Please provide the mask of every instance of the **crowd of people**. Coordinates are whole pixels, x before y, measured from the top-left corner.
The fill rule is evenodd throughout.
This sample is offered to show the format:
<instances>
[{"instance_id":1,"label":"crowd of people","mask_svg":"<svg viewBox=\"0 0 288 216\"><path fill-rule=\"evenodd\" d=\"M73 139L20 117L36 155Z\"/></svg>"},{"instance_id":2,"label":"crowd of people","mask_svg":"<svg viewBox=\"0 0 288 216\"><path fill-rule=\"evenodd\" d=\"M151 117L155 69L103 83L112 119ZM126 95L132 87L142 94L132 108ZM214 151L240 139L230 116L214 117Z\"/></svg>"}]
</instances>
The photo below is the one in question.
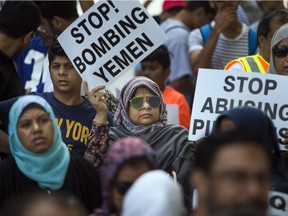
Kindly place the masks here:
<instances>
[{"instance_id":1,"label":"crowd of people","mask_svg":"<svg viewBox=\"0 0 288 216\"><path fill-rule=\"evenodd\" d=\"M162 14L153 17L167 36L167 40L137 64L134 77L126 82L116 97L105 85L91 86L77 72L57 38L62 32L78 18L77 1L68 1L3 1L0 6L0 215L9 216L21 215L74 216L210 216L258 216L287 215L288 206L280 206L270 194L274 193L283 200L288 199L288 152L279 149L279 141L272 118L260 109L247 106L231 108L219 115L210 134L198 140L189 140L190 121L193 114L194 95L199 68L259 73L288 76L288 12L282 1L255 1L264 15L258 20L249 24L249 18L241 1L224 1L164 0ZM178 106L179 124L167 124L167 107L170 103ZM94 1L80 1L83 12L93 6ZM288 125L284 132L287 136L281 143L288 151ZM152 1L148 0L143 4L147 8Z\"/></svg>"}]
</instances>

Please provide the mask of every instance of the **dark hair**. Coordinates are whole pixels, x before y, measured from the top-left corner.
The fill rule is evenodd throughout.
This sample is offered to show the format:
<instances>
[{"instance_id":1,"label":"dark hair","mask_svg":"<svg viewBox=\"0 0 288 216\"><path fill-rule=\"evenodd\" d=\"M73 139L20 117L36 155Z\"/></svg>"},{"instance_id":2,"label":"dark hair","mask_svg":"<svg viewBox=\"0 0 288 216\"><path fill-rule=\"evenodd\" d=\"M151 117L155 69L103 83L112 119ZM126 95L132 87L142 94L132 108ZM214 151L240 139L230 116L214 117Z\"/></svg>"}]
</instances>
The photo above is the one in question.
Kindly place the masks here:
<instances>
[{"instance_id":1,"label":"dark hair","mask_svg":"<svg viewBox=\"0 0 288 216\"><path fill-rule=\"evenodd\" d=\"M257 36L264 36L266 39L271 29L270 28L270 24L271 20L275 17L278 17L278 22L284 24L288 19L288 10L286 9L272 9L268 11L262 16L257 29ZM259 41L258 44L259 46Z\"/></svg>"},{"instance_id":2,"label":"dark hair","mask_svg":"<svg viewBox=\"0 0 288 216\"><path fill-rule=\"evenodd\" d=\"M0 12L0 32L1 32L6 35L13 38L18 38L32 31L35 32L40 24L41 24L41 20L40 13L39 9L35 3L30 1L6 1Z\"/></svg>"},{"instance_id":3,"label":"dark hair","mask_svg":"<svg viewBox=\"0 0 288 216\"><path fill-rule=\"evenodd\" d=\"M210 172L211 167L214 162L215 157L219 151L221 149L227 146L239 145L239 142L241 142L241 145L252 146L250 145L256 146L263 150L267 155L269 159L270 168L272 168L272 164L271 153L265 144L263 138L253 133L247 131L241 130L233 130L231 131L214 133L205 138L198 148L196 152L195 168L198 168L208 173Z\"/></svg>"},{"instance_id":4,"label":"dark hair","mask_svg":"<svg viewBox=\"0 0 288 216\"><path fill-rule=\"evenodd\" d=\"M48 54L49 66L53 60L54 60L56 56L67 57L68 59L68 57L61 45L58 43L54 43L56 44L51 45L48 50Z\"/></svg>"},{"instance_id":5,"label":"dark hair","mask_svg":"<svg viewBox=\"0 0 288 216\"><path fill-rule=\"evenodd\" d=\"M181 11L183 8L182 6L176 6L178 7L173 7L169 9L166 10L166 12L171 14L175 14Z\"/></svg>"},{"instance_id":6,"label":"dark hair","mask_svg":"<svg viewBox=\"0 0 288 216\"><path fill-rule=\"evenodd\" d=\"M67 20L78 18L78 16L76 0L68 1L43 1L39 2L38 6L39 6L42 16L49 21L51 21L54 16L58 16Z\"/></svg>"},{"instance_id":7,"label":"dark hair","mask_svg":"<svg viewBox=\"0 0 288 216\"><path fill-rule=\"evenodd\" d=\"M137 167L143 163L146 163L152 171L152 169L155 169L154 164L151 163L146 157L147 156L136 156L138 157L134 157L124 161L124 163L120 165L116 174L115 177L117 176L122 167L128 166Z\"/></svg>"},{"instance_id":8,"label":"dark hair","mask_svg":"<svg viewBox=\"0 0 288 216\"><path fill-rule=\"evenodd\" d=\"M145 58L140 62L143 63L141 62L152 61L156 61L164 68L162 69L166 69L170 67L170 59L169 52L166 46L165 45L161 45Z\"/></svg>"},{"instance_id":9,"label":"dark hair","mask_svg":"<svg viewBox=\"0 0 288 216\"><path fill-rule=\"evenodd\" d=\"M47 112L44 108L44 107L36 103L31 103L24 108L19 116L19 120L20 118L23 114L24 112L32 108L36 108L41 109L46 112Z\"/></svg>"},{"instance_id":10,"label":"dark hair","mask_svg":"<svg viewBox=\"0 0 288 216\"><path fill-rule=\"evenodd\" d=\"M190 0L186 2L186 6L183 8L186 10L192 12L197 9L201 7L203 7L205 11L206 14L214 14L215 16L216 12L216 9L211 7L210 3L208 2L210 1L198 1Z\"/></svg>"}]
</instances>

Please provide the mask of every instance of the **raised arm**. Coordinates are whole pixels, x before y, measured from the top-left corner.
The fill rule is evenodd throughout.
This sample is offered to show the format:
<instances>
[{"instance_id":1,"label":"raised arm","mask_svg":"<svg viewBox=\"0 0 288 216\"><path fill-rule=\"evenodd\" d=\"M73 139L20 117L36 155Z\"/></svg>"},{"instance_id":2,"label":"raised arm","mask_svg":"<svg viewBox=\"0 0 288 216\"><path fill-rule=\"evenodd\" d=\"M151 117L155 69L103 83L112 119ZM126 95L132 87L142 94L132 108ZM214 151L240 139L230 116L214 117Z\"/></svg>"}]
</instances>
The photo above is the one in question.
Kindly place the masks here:
<instances>
[{"instance_id":1,"label":"raised arm","mask_svg":"<svg viewBox=\"0 0 288 216\"><path fill-rule=\"evenodd\" d=\"M90 103L92 104L96 111L96 114L93 120L92 127L89 134L87 142L87 149L83 157L90 162L101 173L101 167L103 163L104 158L109 147L108 127L107 114L107 106L105 100L107 93L101 91L106 87L103 85L93 88L90 92L88 89L87 82L84 81L84 89L85 93L89 98Z\"/></svg>"},{"instance_id":2,"label":"raised arm","mask_svg":"<svg viewBox=\"0 0 288 216\"><path fill-rule=\"evenodd\" d=\"M196 49L190 52L189 56L193 71L194 75L197 76L199 68L211 68L211 62L214 51L216 47L217 42L220 35L230 24L233 20L234 16L234 12L232 9L228 8L218 12L215 18L215 24L213 28L212 28L209 36L205 44L203 44L203 49ZM193 37L194 37L193 33L195 30L190 33L189 38L189 44L193 46Z\"/></svg>"}]
</instances>

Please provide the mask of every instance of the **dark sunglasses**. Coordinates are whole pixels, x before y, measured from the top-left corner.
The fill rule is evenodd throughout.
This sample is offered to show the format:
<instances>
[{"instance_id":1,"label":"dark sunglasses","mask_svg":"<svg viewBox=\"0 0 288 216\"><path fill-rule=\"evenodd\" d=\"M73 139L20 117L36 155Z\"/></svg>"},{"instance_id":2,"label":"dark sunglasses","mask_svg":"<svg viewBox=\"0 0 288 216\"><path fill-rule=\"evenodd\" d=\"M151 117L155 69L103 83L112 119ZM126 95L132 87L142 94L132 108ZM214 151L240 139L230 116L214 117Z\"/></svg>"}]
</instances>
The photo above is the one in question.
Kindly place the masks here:
<instances>
[{"instance_id":1,"label":"dark sunglasses","mask_svg":"<svg viewBox=\"0 0 288 216\"><path fill-rule=\"evenodd\" d=\"M134 183L132 182L126 182L116 181L114 184L116 188L120 195L121 194L123 197L132 185Z\"/></svg>"},{"instance_id":2,"label":"dark sunglasses","mask_svg":"<svg viewBox=\"0 0 288 216\"><path fill-rule=\"evenodd\" d=\"M287 56L288 52L288 47L283 45L281 46L274 46L272 50L274 56L278 57L279 58L283 58Z\"/></svg>"},{"instance_id":3,"label":"dark sunglasses","mask_svg":"<svg viewBox=\"0 0 288 216\"><path fill-rule=\"evenodd\" d=\"M160 106L161 100L159 96L151 96L147 98L141 97L135 97L130 100L131 103L133 108L135 109L139 109L143 106L144 102L144 100L148 102L148 103L152 108L156 108Z\"/></svg>"}]
</instances>

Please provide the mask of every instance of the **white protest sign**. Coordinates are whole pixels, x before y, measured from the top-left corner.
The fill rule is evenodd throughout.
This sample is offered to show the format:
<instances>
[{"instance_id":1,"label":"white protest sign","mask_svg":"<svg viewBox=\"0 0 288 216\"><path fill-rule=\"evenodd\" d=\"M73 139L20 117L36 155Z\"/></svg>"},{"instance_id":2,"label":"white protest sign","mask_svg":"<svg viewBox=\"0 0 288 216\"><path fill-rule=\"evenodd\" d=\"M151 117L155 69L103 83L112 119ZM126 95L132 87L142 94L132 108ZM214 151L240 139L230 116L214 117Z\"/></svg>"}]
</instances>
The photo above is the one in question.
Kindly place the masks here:
<instances>
[{"instance_id":1,"label":"white protest sign","mask_svg":"<svg viewBox=\"0 0 288 216\"><path fill-rule=\"evenodd\" d=\"M58 38L59 43L60 43L74 66L82 78L88 82L89 88L95 87L100 84L104 84L107 86L116 80L126 72L133 66L144 58L165 41L167 37L153 18L138 0L115 1L100 0L67 28Z\"/></svg>"},{"instance_id":2,"label":"white protest sign","mask_svg":"<svg viewBox=\"0 0 288 216\"><path fill-rule=\"evenodd\" d=\"M178 124L179 126L179 105L177 104L166 104L167 114L167 123L170 124Z\"/></svg>"},{"instance_id":3,"label":"white protest sign","mask_svg":"<svg viewBox=\"0 0 288 216\"><path fill-rule=\"evenodd\" d=\"M286 136L284 133L285 129L288 128L288 101L287 92L288 76L283 76L271 74L249 73L230 71L207 69L200 69L198 76L197 81L192 112L192 116L190 124L189 139L192 140L197 140L211 133L215 124L216 118L222 113L234 107L245 106L251 106L263 110L273 121L276 128L279 144ZM280 145L280 150L285 150L284 145Z\"/></svg>"},{"instance_id":4,"label":"white protest sign","mask_svg":"<svg viewBox=\"0 0 288 216\"><path fill-rule=\"evenodd\" d=\"M287 194L280 192L274 191L270 191L269 194L269 202L267 215L276 216L287 216L288 214L288 194Z\"/></svg>"}]
</instances>

